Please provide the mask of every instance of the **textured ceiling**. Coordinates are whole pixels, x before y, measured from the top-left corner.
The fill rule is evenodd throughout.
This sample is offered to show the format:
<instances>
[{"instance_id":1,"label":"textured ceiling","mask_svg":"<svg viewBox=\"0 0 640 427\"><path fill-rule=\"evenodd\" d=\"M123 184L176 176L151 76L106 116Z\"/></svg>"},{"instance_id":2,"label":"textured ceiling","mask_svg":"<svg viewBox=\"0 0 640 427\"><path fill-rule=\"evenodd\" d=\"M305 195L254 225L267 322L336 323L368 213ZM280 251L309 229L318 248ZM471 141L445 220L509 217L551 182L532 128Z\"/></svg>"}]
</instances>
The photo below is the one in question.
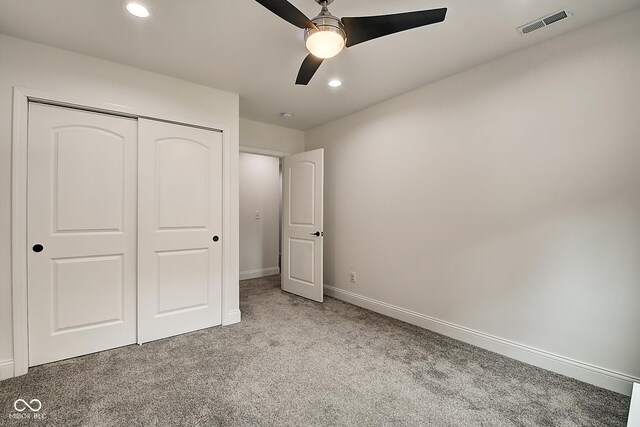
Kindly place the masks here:
<instances>
[{"instance_id":1,"label":"textured ceiling","mask_svg":"<svg viewBox=\"0 0 640 427\"><path fill-rule=\"evenodd\" d=\"M0 0L0 33L54 46L172 76L240 94L241 116L252 119L300 129L308 129L466 69L592 23L640 6L640 0L393 0L336 0L329 9L338 17L372 15L444 7L449 9L445 22L393 35L355 46L326 61L308 86L295 86L294 82L299 66L307 53L303 41L303 31L283 21L252 0L145 0L153 15L148 20L141 20L124 13L121 0ZM572 17L525 36L519 34L515 28L560 9L566 9L574 13ZM320 10L314 0L291 0L298 8L312 18ZM345 85L336 89L328 87L327 82L332 78L342 79ZM296 117L287 120L280 118L281 111L292 111Z\"/></svg>"}]
</instances>

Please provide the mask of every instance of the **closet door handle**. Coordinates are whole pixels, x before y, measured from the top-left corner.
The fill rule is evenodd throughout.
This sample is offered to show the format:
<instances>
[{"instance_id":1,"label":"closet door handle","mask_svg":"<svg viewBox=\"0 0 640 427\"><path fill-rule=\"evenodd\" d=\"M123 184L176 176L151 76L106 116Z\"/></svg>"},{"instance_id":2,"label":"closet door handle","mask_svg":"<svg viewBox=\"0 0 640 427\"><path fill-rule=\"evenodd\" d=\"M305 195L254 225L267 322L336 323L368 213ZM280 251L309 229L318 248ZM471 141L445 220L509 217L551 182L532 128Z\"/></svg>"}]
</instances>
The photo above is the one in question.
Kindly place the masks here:
<instances>
[{"instance_id":1,"label":"closet door handle","mask_svg":"<svg viewBox=\"0 0 640 427\"><path fill-rule=\"evenodd\" d=\"M42 244L35 244L32 248L33 251L37 253L42 252L44 248Z\"/></svg>"},{"instance_id":2,"label":"closet door handle","mask_svg":"<svg viewBox=\"0 0 640 427\"><path fill-rule=\"evenodd\" d=\"M215 242L218 242L219 240L219 236L215 235L214 235L212 239L214 243Z\"/></svg>"},{"instance_id":3,"label":"closet door handle","mask_svg":"<svg viewBox=\"0 0 640 427\"><path fill-rule=\"evenodd\" d=\"M310 235L315 235L313 236L319 237L324 235L324 232L317 231L314 233L310 233Z\"/></svg>"}]
</instances>

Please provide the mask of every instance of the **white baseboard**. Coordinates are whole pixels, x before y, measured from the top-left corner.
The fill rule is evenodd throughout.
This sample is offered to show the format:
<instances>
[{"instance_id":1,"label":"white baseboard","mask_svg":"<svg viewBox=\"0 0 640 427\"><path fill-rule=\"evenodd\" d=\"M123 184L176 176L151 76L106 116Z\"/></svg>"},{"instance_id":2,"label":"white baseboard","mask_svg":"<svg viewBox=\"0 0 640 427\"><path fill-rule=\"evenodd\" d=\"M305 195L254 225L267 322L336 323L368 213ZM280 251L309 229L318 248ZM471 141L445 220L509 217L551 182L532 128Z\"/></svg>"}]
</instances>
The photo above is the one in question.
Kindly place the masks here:
<instances>
[{"instance_id":1,"label":"white baseboard","mask_svg":"<svg viewBox=\"0 0 640 427\"><path fill-rule=\"evenodd\" d=\"M0 361L0 380L11 378L14 376L14 365L13 360L6 360L4 361Z\"/></svg>"},{"instance_id":2,"label":"white baseboard","mask_svg":"<svg viewBox=\"0 0 640 427\"><path fill-rule=\"evenodd\" d=\"M347 302L370 310L459 340L532 365L610 390L627 395L631 394L632 387L634 382L640 382L640 378L635 377L599 367L511 341L409 310L331 286L324 284L325 294Z\"/></svg>"},{"instance_id":3,"label":"white baseboard","mask_svg":"<svg viewBox=\"0 0 640 427\"><path fill-rule=\"evenodd\" d=\"M239 277L240 280L245 280L263 277L275 275L280 274L280 270L279 267L270 267L268 268L257 269L240 272Z\"/></svg>"},{"instance_id":4,"label":"white baseboard","mask_svg":"<svg viewBox=\"0 0 640 427\"><path fill-rule=\"evenodd\" d=\"M223 316L223 318L222 325L225 326L230 325L241 322L241 311L238 309L236 309L231 311L226 315L228 316Z\"/></svg>"}]
</instances>

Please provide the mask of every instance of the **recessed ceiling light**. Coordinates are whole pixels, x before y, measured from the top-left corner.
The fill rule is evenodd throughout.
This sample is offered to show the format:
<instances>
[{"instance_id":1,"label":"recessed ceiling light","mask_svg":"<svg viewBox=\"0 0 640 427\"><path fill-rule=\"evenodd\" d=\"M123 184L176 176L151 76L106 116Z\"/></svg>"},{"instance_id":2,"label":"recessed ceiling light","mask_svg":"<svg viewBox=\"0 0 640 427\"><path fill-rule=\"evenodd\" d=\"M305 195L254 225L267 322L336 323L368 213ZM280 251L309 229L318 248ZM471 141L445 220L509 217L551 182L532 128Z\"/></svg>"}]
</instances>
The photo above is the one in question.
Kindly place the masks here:
<instances>
[{"instance_id":1,"label":"recessed ceiling light","mask_svg":"<svg viewBox=\"0 0 640 427\"><path fill-rule=\"evenodd\" d=\"M281 115L282 118L286 119L290 119L294 117L294 114L290 112L282 112Z\"/></svg>"},{"instance_id":2,"label":"recessed ceiling light","mask_svg":"<svg viewBox=\"0 0 640 427\"><path fill-rule=\"evenodd\" d=\"M329 86L332 87L336 88L341 86L342 85L342 81L335 79L328 82Z\"/></svg>"},{"instance_id":3,"label":"recessed ceiling light","mask_svg":"<svg viewBox=\"0 0 640 427\"><path fill-rule=\"evenodd\" d=\"M130 1L126 3L126 8L128 12L137 17L144 18L146 18L150 16L150 12L149 11L146 7L139 3Z\"/></svg>"}]
</instances>

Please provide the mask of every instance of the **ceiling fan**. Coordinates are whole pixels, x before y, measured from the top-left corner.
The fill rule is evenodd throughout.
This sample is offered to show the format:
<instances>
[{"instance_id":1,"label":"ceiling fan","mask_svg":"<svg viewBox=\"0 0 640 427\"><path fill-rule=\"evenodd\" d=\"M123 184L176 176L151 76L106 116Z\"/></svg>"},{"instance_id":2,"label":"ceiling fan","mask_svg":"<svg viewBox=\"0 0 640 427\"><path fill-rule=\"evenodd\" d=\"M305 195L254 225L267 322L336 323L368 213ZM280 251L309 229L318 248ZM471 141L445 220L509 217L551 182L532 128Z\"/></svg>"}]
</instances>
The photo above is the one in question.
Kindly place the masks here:
<instances>
[{"instance_id":1,"label":"ceiling fan","mask_svg":"<svg viewBox=\"0 0 640 427\"><path fill-rule=\"evenodd\" d=\"M315 0L322 8L320 13L313 19L308 18L292 4L286 0L255 0L260 4L283 19L296 26L305 30L305 44L310 53L304 60L298 74L296 81L296 85L307 85L322 63L324 59L330 58L338 54L345 47L350 47L376 38L419 27L444 21L448 9L444 8L377 16L337 18L329 12L328 7L334 0Z\"/></svg>"}]
</instances>

